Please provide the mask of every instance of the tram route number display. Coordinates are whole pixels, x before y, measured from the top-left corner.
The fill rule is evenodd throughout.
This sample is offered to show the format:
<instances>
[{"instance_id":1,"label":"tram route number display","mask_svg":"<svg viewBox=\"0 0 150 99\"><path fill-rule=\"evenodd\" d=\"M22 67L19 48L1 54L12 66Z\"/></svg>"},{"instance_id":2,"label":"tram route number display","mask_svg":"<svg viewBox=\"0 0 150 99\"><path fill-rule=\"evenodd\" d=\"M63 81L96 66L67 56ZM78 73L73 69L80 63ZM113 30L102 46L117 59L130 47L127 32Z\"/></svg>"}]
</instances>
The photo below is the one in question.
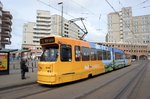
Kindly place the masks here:
<instances>
[{"instance_id":1,"label":"tram route number display","mask_svg":"<svg viewBox=\"0 0 150 99\"><path fill-rule=\"evenodd\" d=\"M8 54L6 53L0 53L0 71L5 70L9 69L8 68Z\"/></svg>"},{"instance_id":2,"label":"tram route number display","mask_svg":"<svg viewBox=\"0 0 150 99\"><path fill-rule=\"evenodd\" d=\"M55 42L55 38L53 37L47 37L49 38L44 38L40 40L40 44L41 44L54 43Z\"/></svg>"}]
</instances>

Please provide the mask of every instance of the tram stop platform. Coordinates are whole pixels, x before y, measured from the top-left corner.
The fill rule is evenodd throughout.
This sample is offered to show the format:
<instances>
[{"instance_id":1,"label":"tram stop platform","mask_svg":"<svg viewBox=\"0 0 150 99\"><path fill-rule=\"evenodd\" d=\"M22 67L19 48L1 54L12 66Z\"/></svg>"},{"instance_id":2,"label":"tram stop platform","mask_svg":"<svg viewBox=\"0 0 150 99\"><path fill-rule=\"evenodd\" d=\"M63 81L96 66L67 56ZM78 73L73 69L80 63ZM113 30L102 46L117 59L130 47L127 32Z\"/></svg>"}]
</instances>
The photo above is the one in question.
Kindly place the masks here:
<instances>
[{"instance_id":1,"label":"tram stop platform","mask_svg":"<svg viewBox=\"0 0 150 99\"><path fill-rule=\"evenodd\" d=\"M35 67L33 72L31 68L30 67L29 72L26 72L25 77L26 75L26 79L21 79L21 70L20 69L12 70L11 70L9 75L0 75L0 90L1 90L17 87L27 85L36 83L37 77L37 67L36 69Z\"/></svg>"}]
</instances>

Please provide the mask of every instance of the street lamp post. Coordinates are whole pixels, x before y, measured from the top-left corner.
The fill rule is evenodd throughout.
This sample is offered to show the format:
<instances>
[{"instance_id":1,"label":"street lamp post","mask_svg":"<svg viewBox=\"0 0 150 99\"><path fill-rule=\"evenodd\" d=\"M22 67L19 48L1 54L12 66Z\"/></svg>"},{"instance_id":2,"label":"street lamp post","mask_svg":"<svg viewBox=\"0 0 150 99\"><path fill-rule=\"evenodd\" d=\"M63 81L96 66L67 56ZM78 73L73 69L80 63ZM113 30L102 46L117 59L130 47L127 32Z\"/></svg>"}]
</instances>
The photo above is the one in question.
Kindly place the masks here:
<instances>
[{"instance_id":1,"label":"street lamp post","mask_svg":"<svg viewBox=\"0 0 150 99\"><path fill-rule=\"evenodd\" d=\"M63 2L61 2L57 4L60 5L61 4L62 5L61 14L61 35L63 38Z\"/></svg>"}]
</instances>

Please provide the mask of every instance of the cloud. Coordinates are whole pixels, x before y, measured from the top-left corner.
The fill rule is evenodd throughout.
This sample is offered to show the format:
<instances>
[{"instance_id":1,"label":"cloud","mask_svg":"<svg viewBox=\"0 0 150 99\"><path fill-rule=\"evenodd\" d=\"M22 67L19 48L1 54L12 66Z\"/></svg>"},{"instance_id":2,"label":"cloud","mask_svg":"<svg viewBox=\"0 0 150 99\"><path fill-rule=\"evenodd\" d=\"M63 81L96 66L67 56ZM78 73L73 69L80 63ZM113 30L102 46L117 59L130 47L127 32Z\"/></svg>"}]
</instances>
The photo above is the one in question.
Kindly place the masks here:
<instances>
[{"instance_id":1,"label":"cloud","mask_svg":"<svg viewBox=\"0 0 150 99\"><path fill-rule=\"evenodd\" d=\"M86 37L85 36L85 40L89 41L90 42L101 42L105 41L105 33L100 30L101 31L98 30L92 25L88 22L87 21L86 26L88 30L88 33Z\"/></svg>"}]
</instances>

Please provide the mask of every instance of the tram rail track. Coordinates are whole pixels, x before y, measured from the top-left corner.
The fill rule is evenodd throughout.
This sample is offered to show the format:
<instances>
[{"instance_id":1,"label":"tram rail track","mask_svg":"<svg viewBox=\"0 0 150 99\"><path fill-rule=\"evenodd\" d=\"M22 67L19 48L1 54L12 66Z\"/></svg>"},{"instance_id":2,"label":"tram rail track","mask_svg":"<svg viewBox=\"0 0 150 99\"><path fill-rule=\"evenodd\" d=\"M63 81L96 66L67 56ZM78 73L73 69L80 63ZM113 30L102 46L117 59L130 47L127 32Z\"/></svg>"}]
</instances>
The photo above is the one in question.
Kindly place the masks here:
<instances>
[{"instance_id":1,"label":"tram rail track","mask_svg":"<svg viewBox=\"0 0 150 99\"><path fill-rule=\"evenodd\" d=\"M41 86L38 84L31 84L33 85L28 85L20 87L9 89L1 91L0 92L0 99L20 99L25 98L25 99L30 97L35 96L42 93L50 93L50 91L56 91L58 89L62 89L68 87L70 88L71 86L73 89L74 84L66 84L64 84L68 86L63 87L62 85L58 86L50 87L52 86ZM123 68L127 71L125 73L121 73L121 75L113 76L113 79L109 79L105 81L106 82L98 86L94 89L90 90L86 92L82 92L84 93L75 97L77 99L85 99L86 97L91 95L97 91L103 88L105 88L105 86L107 86L112 83L126 75L134 71L139 71L147 65L147 63L143 62L141 63L139 63L136 67L135 63L132 68L128 69L128 66L127 68ZM115 96L116 99L122 97L128 88L123 88L125 89L121 89L125 91L120 91L120 93L117 93L119 94ZM97 78L98 77L94 77L94 78L83 81L83 82L81 80L81 83L84 83L87 81L88 82ZM112 73L116 72L116 73L120 71L120 70L122 71L124 69L121 69L113 72L108 73L109 76ZM75 85L80 85L80 82L78 83L79 82L75 83ZM13 96L11 95L15 94L18 93L20 93L16 95L18 96ZM129 97L133 96L129 94L128 97ZM106 73L105 77L107 75ZM65 99L65 98L66 97L62 98ZM105 75L100 75L103 76ZM128 87L127 84L126 86ZM9 96L10 94L10 98Z\"/></svg>"},{"instance_id":2,"label":"tram rail track","mask_svg":"<svg viewBox=\"0 0 150 99\"><path fill-rule=\"evenodd\" d=\"M31 84L29 85L23 86L15 88L10 89L6 89L2 91L0 91L0 99L19 99L24 98L28 96L34 95L45 92L49 91L53 89L55 88L53 88L41 86L37 84Z\"/></svg>"},{"instance_id":3,"label":"tram rail track","mask_svg":"<svg viewBox=\"0 0 150 99\"><path fill-rule=\"evenodd\" d=\"M111 84L115 81L121 78L127 74L136 70L138 70L139 72L137 74L142 71L139 70L142 70L140 69L139 68L140 66L143 65L143 63L140 63L139 65L130 70L126 72L121 75L119 75L119 76L108 81L102 85L98 87L93 90L91 90L91 91L87 93L82 95L82 96L77 97L76 99L85 99L85 97L89 96L99 90L109 85L110 84ZM126 90L128 86L127 86L121 90L115 97L115 99L120 99L120 98ZM145 70L144 66L145 67L148 63L144 63L144 65L142 68L143 71L143 68ZM133 81L131 81L127 84L129 84ZM138 67L138 68L137 68L137 67Z\"/></svg>"},{"instance_id":4,"label":"tram rail track","mask_svg":"<svg viewBox=\"0 0 150 99\"><path fill-rule=\"evenodd\" d=\"M143 82L144 77L147 69L148 63L149 62L145 63L141 70L142 71L137 72L137 73L129 82L116 96L115 99L119 99L125 97L125 95L127 99L135 99L137 95L142 82ZM132 90L129 90L130 89Z\"/></svg>"},{"instance_id":5,"label":"tram rail track","mask_svg":"<svg viewBox=\"0 0 150 99\"><path fill-rule=\"evenodd\" d=\"M134 99L133 98L134 97L135 99L136 95L136 93L133 97L132 93L133 95L134 90L135 92L135 87L136 87L141 83L144 76L145 70L146 72L148 62L146 63L145 63L141 70L138 72L137 73L129 82L130 83L126 83L128 84L116 95L115 99L119 99L123 97L124 95L128 90L131 86L132 84L133 86L133 87L129 94L127 95L126 96L127 99ZM134 86L133 84L134 82ZM132 96L132 98L130 97Z\"/></svg>"}]
</instances>

